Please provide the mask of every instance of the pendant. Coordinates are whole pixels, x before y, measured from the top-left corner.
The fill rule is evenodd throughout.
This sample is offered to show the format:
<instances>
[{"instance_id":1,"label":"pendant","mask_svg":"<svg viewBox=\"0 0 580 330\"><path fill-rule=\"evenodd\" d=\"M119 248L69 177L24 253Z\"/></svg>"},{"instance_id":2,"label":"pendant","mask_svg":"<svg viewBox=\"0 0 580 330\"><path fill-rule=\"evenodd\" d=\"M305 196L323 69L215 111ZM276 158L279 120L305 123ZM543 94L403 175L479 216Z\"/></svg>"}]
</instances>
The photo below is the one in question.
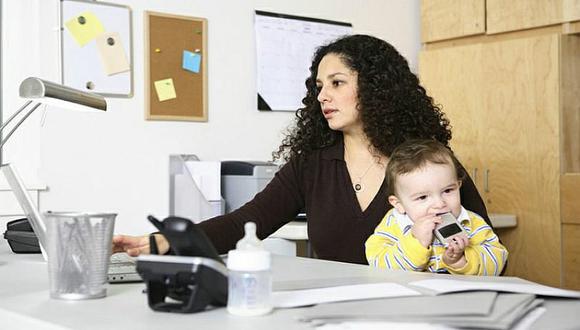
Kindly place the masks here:
<instances>
[{"instance_id":1,"label":"pendant","mask_svg":"<svg viewBox=\"0 0 580 330\"><path fill-rule=\"evenodd\" d=\"M353 187L356 193L357 193L361 192L364 188L364 187L361 182L353 184Z\"/></svg>"}]
</instances>

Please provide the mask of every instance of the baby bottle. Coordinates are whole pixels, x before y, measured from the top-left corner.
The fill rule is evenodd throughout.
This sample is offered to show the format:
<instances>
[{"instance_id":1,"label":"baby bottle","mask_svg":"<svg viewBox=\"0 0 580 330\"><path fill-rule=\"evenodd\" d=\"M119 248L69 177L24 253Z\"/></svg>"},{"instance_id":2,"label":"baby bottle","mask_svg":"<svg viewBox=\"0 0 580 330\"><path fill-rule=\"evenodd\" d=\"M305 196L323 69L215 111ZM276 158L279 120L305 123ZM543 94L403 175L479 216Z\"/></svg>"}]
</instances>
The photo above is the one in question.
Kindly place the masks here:
<instances>
[{"instance_id":1,"label":"baby bottle","mask_svg":"<svg viewBox=\"0 0 580 330\"><path fill-rule=\"evenodd\" d=\"M228 282L229 287L228 294L227 311L232 314L244 316L254 316L266 314L272 310L271 299L271 291L272 285L270 267L271 262L270 257L270 253L264 249L262 243L256 236L256 224L252 222L247 222L244 227L245 235L236 245L236 249L229 251L227 261L227 267L229 271Z\"/></svg>"}]
</instances>

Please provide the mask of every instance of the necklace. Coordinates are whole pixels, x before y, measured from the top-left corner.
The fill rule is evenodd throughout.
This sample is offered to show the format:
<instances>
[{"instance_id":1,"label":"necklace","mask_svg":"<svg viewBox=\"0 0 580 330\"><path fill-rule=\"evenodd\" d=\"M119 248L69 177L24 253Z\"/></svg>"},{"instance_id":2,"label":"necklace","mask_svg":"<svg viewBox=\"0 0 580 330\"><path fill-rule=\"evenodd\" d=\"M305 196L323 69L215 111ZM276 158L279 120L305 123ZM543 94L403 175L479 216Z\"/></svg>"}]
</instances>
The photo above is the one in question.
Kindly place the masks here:
<instances>
[{"instance_id":1,"label":"necklace","mask_svg":"<svg viewBox=\"0 0 580 330\"><path fill-rule=\"evenodd\" d=\"M352 183L352 185L355 192L355 193L359 193L365 190L365 186L362 182L362 180L368 173L373 166L374 162L374 158L371 158L369 166L368 166L361 176L357 176L356 180ZM348 155L348 152L345 144L345 156Z\"/></svg>"},{"instance_id":2,"label":"necklace","mask_svg":"<svg viewBox=\"0 0 580 330\"><path fill-rule=\"evenodd\" d=\"M362 180L366 175L369 171L373 164L373 163L372 159L368 167L362 175L357 177L357 178L353 184L353 187L355 191L355 193L359 193L363 191L364 191L365 187L363 183L362 184Z\"/></svg>"}]
</instances>

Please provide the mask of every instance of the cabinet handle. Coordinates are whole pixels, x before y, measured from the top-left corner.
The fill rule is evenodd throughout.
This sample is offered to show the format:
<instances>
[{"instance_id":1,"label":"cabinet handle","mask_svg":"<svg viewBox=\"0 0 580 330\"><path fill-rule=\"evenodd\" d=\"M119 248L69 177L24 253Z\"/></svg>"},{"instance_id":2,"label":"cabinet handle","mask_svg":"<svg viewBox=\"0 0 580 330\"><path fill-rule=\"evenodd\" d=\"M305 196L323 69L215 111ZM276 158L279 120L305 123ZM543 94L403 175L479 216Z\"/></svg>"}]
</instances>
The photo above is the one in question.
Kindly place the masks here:
<instances>
[{"instance_id":1,"label":"cabinet handle","mask_svg":"<svg viewBox=\"0 0 580 330\"><path fill-rule=\"evenodd\" d=\"M489 192L489 175L490 171L489 169L485 169L483 176L484 183L483 181L484 187L484 192Z\"/></svg>"},{"instance_id":2,"label":"cabinet handle","mask_svg":"<svg viewBox=\"0 0 580 330\"><path fill-rule=\"evenodd\" d=\"M471 172L471 176L472 180L474 183L474 185L477 185L477 174L478 170L477 168L473 168Z\"/></svg>"}]
</instances>

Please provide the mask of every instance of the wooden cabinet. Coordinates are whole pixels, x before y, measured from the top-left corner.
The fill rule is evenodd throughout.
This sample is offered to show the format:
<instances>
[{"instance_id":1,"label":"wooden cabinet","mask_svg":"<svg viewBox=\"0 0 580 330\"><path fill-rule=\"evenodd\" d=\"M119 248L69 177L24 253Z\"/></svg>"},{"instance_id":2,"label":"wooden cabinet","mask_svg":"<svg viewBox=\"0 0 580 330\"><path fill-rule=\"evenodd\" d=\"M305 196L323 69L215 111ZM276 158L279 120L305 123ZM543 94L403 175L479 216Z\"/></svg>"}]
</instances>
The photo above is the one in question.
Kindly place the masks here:
<instances>
[{"instance_id":1,"label":"wooden cabinet","mask_svg":"<svg viewBox=\"0 0 580 330\"><path fill-rule=\"evenodd\" d=\"M564 266L563 271L563 286L566 288L580 288L580 173L567 173L561 177L560 183L562 216L562 246L563 262ZM575 119L576 132L580 131L580 102L576 102L577 108ZM580 156L575 158L580 161Z\"/></svg>"},{"instance_id":2,"label":"wooden cabinet","mask_svg":"<svg viewBox=\"0 0 580 330\"><path fill-rule=\"evenodd\" d=\"M563 224L563 260L564 264L563 287L572 289L576 289L580 288L580 244L577 243L580 242L580 225Z\"/></svg>"},{"instance_id":3,"label":"wooden cabinet","mask_svg":"<svg viewBox=\"0 0 580 330\"><path fill-rule=\"evenodd\" d=\"M473 178L490 212L516 214L518 221L516 228L496 230L510 253L506 275L513 275L550 285L580 289L580 1L576 0L488 0L483 4L486 21L485 31L471 33L467 27L481 24L481 4L476 1L465 1L458 7L457 1L423 0L421 12L424 44L419 57L419 74L422 84L451 120L453 134L452 147ZM461 18L455 17L458 11L467 15Z\"/></svg>"},{"instance_id":4,"label":"wooden cabinet","mask_svg":"<svg viewBox=\"0 0 580 330\"><path fill-rule=\"evenodd\" d=\"M541 28L554 27L572 33L580 33L580 0L442 0L421 0L421 39L423 43L429 43L447 40L461 39L472 36L489 35Z\"/></svg>"},{"instance_id":5,"label":"wooden cabinet","mask_svg":"<svg viewBox=\"0 0 580 330\"><path fill-rule=\"evenodd\" d=\"M566 238L570 244L566 251L575 251L580 241L572 242L573 232L563 234L561 215L561 199L571 197L562 192L560 183L567 157L572 165L580 154L578 146L561 147L563 136L577 134L580 129L580 121L561 122L563 118L575 118L580 116L580 102L574 105L565 104L575 97L564 98L564 94L571 92L562 83L580 79L580 66L570 65L569 54L580 54L579 36L552 33L520 38L478 38L476 42L422 50L419 59L419 73L422 84L437 103L441 104L451 122L453 133L452 148L474 178L490 212L517 214L518 227L497 231L510 253L507 274L521 277L550 285L561 286L562 268L568 277L580 277L580 270L562 266L563 260L574 260L563 256L562 243ZM580 180L576 186L573 182L570 188L580 199ZM566 48L570 52L560 52Z\"/></svg>"},{"instance_id":6,"label":"wooden cabinet","mask_svg":"<svg viewBox=\"0 0 580 330\"><path fill-rule=\"evenodd\" d=\"M484 61L480 63L487 81L481 86L484 108L482 114L486 117L484 124L487 135L480 141L484 146L482 167L488 172L487 187L484 192L487 207L493 212L516 213L519 226L513 230L504 230L500 235L510 251L510 261L507 273L559 287L561 272L561 236L559 186L560 167L559 138L559 46L562 38L558 35L551 35L486 43L482 48Z\"/></svg>"},{"instance_id":7,"label":"wooden cabinet","mask_svg":"<svg viewBox=\"0 0 580 330\"><path fill-rule=\"evenodd\" d=\"M421 38L422 42L427 42L481 34L485 33L485 0L423 0L421 4Z\"/></svg>"},{"instance_id":8,"label":"wooden cabinet","mask_svg":"<svg viewBox=\"0 0 580 330\"><path fill-rule=\"evenodd\" d=\"M561 195L564 196L561 203L562 211L562 222L568 224L575 224L580 226L580 173L569 173L562 176L560 183ZM580 129L580 125L579 123L576 130ZM576 104L580 105L580 103Z\"/></svg>"},{"instance_id":9,"label":"wooden cabinet","mask_svg":"<svg viewBox=\"0 0 580 330\"><path fill-rule=\"evenodd\" d=\"M527 29L580 20L580 1L573 0L486 0L487 33L490 34Z\"/></svg>"}]
</instances>

